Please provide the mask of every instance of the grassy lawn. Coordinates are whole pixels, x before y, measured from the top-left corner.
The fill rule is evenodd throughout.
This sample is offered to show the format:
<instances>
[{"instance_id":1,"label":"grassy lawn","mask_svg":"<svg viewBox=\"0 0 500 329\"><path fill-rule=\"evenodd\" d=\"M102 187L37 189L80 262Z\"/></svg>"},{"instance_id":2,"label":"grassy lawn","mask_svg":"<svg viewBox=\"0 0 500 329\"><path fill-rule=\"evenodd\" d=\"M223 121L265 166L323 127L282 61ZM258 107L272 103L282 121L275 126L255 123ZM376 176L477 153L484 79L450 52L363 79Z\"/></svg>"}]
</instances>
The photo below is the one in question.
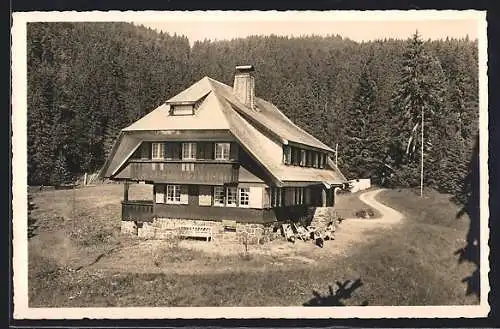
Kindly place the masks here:
<instances>
[{"instance_id":1,"label":"grassy lawn","mask_svg":"<svg viewBox=\"0 0 500 329\"><path fill-rule=\"evenodd\" d=\"M422 200L410 190L389 190L379 194L379 200L404 213L408 217L399 224L369 232L362 243L344 246L343 252L336 253L326 248L303 248L299 255L312 263L271 254L255 254L247 258L236 255L224 255L210 254L196 250L185 250L174 244L165 244L160 254L147 250L139 239L123 237L119 234L121 185L112 184L74 190L37 192L32 194L35 207L29 217L36 227L29 241L29 301L31 307L145 306L300 306L313 300L328 305L431 305L472 304L478 302L476 296L466 296L466 285L461 281L475 269L468 263L458 264L455 251L464 246L468 222L468 218L454 219L459 208L448 201L449 197L435 192ZM336 290L336 282L352 281L361 279L362 285L348 298L340 294L329 296L329 286ZM149 198L151 191L147 186L134 185L130 191L130 199ZM337 205L359 207L354 196L347 196L351 199L337 200ZM335 241L335 248L342 248L342 227ZM108 264L120 264L120 259L127 265L120 270ZM129 258L138 260L135 267L124 262ZM315 297L314 290L325 298ZM348 220L341 225L350 225Z\"/></svg>"}]
</instances>

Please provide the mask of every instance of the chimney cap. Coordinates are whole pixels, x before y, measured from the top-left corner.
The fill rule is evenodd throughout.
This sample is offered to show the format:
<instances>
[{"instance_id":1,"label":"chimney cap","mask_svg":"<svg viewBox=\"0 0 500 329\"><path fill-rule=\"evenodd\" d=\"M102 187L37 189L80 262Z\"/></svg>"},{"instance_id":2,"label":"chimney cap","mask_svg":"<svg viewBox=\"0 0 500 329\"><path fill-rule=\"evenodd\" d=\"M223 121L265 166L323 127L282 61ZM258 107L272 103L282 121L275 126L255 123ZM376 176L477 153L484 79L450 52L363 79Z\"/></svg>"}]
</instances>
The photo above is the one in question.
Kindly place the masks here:
<instances>
[{"instance_id":1,"label":"chimney cap","mask_svg":"<svg viewBox=\"0 0 500 329\"><path fill-rule=\"evenodd\" d=\"M236 66L236 71L240 73L249 72L255 71L254 70L254 66L252 65L238 65L240 66Z\"/></svg>"}]
</instances>

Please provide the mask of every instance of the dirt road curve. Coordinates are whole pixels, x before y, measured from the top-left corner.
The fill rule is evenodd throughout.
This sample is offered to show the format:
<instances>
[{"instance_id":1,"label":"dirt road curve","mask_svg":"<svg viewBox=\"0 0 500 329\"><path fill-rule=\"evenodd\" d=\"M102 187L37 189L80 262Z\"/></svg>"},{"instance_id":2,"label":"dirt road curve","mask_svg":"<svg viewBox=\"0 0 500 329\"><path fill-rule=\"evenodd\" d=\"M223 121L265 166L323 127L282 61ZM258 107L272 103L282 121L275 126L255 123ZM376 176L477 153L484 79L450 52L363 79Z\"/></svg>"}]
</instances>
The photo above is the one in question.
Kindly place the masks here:
<instances>
[{"instance_id":1,"label":"dirt road curve","mask_svg":"<svg viewBox=\"0 0 500 329\"><path fill-rule=\"evenodd\" d=\"M385 189L378 189L372 191L366 192L360 195L359 198L362 202L366 203L369 206L376 209L381 213L382 217L375 221L388 223L391 222L397 222L404 218L404 215L394 209L383 204L375 200L375 196Z\"/></svg>"}]
</instances>

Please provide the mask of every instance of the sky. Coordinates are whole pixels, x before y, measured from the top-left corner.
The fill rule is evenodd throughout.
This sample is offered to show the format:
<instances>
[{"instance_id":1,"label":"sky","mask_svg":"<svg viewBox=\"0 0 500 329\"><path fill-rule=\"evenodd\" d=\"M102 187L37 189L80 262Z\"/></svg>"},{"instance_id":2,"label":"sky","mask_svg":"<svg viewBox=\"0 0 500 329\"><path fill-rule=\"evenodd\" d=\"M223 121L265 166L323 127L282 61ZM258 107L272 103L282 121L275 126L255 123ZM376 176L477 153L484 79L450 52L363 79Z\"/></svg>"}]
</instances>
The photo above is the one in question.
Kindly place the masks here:
<instances>
[{"instance_id":1,"label":"sky","mask_svg":"<svg viewBox=\"0 0 500 329\"><path fill-rule=\"evenodd\" d=\"M411 15L407 12L382 13L378 15L371 14L351 15L323 15L316 13L312 15L305 14L293 16L280 15L278 11L274 15L242 14L207 15L202 12L196 19L188 16L182 18L166 17L162 20L155 19L141 20L133 20L134 24L142 25L171 34L178 34L188 36L191 45L194 41L208 39L213 40L221 40L244 37L251 35L263 35L272 34L288 36L315 35L338 35L358 42L386 38L393 38L406 39L418 30L424 39L437 39L449 37L459 38L467 36L471 39L476 39L480 33L478 19L470 15L464 15L453 13L446 15Z\"/></svg>"}]
</instances>

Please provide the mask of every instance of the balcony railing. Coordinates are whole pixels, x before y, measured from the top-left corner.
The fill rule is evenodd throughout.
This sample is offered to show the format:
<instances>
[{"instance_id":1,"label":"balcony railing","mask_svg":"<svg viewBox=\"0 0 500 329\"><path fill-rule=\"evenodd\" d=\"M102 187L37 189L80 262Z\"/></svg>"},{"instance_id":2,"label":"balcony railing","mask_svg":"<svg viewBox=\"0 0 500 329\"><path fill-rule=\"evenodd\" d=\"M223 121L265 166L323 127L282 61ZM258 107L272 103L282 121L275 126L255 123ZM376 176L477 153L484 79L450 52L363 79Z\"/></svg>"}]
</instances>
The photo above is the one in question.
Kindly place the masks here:
<instances>
[{"instance_id":1,"label":"balcony railing","mask_svg":"<svg viewBox=\"0 0 500 329\"><path fill-rule=\"evenodd\" d=\"M154 217L190 219L195 220L212 220L219 221L225 219L236 220L237 222L254 223L260 223L273 222L276 218L273 209L257 209L230 207L220 207L210 206L188 205L155 204L154 209L152 201L122 201L122 220L127 221L152 222Z\"/></svg>"},{"instance_id":2,"label":"balcony railing","mask_svg":"<svg viewBox=\"0 0 500 329\"><path fill-rule=\"evenodd\" d=\"M136 201L122 201L122 220L150 221L153 219L153 202L144 200Z\"/></svg>"},{"instance_id":3,"label":"balcony railing","mask_svg":"<svg viewBox=\"0 0 500 329\"><path fill-rule=\"evenodd\" d=\"M235 183L238 181L239 167L238 163L224 161L203 161L189 162L176 160L170 161L148 161L134 160L129 163L131 179L171 183L209 184L220 184Z\"/></svg>"}]
</instances>

